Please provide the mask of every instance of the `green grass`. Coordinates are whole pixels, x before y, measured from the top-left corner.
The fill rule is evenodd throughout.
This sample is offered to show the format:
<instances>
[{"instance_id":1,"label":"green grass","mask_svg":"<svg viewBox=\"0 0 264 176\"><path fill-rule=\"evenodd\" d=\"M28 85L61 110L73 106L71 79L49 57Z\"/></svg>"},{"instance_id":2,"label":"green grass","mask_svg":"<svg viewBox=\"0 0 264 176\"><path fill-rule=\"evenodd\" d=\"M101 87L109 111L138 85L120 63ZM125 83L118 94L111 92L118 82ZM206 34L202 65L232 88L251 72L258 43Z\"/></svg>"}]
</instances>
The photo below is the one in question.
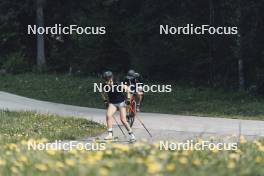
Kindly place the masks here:
<instances>
[{"instance_id":1,"label":"green grass","mask_svg":"<svg viewBox=\"0 0 264 176\"><path fill-rule=\"evenodd\" d=\"M0 111L0 143L4 144L7 143L12 142L16 143L17 141L31 139L29 138L36 139L45 138L49 140L49 141L71 139L75 139L86 136L92 136L102 132L105 129L99 124L85 119L68 117L62 117L55 115L40 114L31 112L18 112Z\"/></svg>"},{"instance_id":2,"label":"green grass","mask_svg":"<svg viewBox=\"0 0 264 176\"><path fill-rule=\"evenodd\" d=\"M147 143L121 144L105 144L105 150L98 151L76 150L72 150L68 152L59 150L36 151L27 149L27 145L23 142L15 144L9 143L4 146L0 145L0 175L45 175L49 176L56 175L63 175L68 176L77 175L110 176L122 176L126 175L133 176L143 176L147 175L154 176L162 175L167 176L189 176L193 175L198 176L235 176L239 175L252 176L264 175L264 145L263 140L258 140L251 142L244 141L238 145L238 150L219 150L215 149L195 150L160 150L158 145L152 145Z\"/></svg>"},{"instance_id":3,"label":"green grass","mask_svg":"<svg viewBox=\"0 0 264 176\"><path fill-rule=\"evenodd\" d=\"M264 99L250 95L245 92L239 92L227 91L220 89L215 89L200 87L195 88L188 86L184 86L175 84L173 87L173 92L169 93L145 93L143 111L148 112L152 112L176 114L188 115L211 116L216 116L232 118L253 119L257 119L264 120ZM98 79L89 77L84 78L60 75L47 75L25 74L20 75L15 75L0 76L0 90L9 92L37 99L56 102L75 105L91 107L103 108L103 105L100 94L93 92L93 83L101 81Z\"/></svg>"}]
</instances>

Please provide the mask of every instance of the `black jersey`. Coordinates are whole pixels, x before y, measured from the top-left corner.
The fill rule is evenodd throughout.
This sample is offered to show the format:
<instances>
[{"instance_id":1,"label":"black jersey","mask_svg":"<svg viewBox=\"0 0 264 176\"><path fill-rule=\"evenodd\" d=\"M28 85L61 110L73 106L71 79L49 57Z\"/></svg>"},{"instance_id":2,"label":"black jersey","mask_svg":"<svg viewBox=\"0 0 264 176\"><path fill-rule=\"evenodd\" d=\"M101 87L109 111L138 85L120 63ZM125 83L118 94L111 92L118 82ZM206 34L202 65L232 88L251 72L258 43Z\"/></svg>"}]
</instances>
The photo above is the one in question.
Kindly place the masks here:
<instances>
[{"instance_id":1,"label":"black jersey","mask_svg":"<svg viewBox=\"0 0 264 176\"><path fill-rule=\"evenodd\" d=\"M117 86L121 84L116 83L112 83L114 84L112 85L103 84L103 88L104 86L108 86L110 88L108 92L106 92L108 96L109 102L113 104L120 103L124 101L125 99L124 92L122 91L118 91L118 90Z\"/></svg>"}]
</instances>

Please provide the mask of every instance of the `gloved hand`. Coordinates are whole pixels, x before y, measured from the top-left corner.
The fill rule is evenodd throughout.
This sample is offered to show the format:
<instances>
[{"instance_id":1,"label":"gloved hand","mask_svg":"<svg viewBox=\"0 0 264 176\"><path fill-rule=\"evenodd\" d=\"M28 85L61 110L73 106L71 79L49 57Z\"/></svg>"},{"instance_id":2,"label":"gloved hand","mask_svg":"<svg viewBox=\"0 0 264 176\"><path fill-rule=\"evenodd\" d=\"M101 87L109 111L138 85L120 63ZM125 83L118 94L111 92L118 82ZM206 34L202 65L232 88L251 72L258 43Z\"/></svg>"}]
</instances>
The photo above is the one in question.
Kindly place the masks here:
<instances>
[{"instance_id":1,"label":"gloved hand","mask_svg":"<svg viewBox=\"0 0 264 176\"><path fill-rule=\"evenodd\" d=\"M110 103L106 100L104 100L105 107L108 108L109 104Z\"/></svg>"},{"instance_id":2,"label":"gloved hand","mask_svg":"<svg viewBox=\"0 0 264 176\"><path fill-rule=\"evenodd\" d=\"M125 102L127 104L125 105L130 105L130 98L127 98Z\"/></svg>"}]
</instances>

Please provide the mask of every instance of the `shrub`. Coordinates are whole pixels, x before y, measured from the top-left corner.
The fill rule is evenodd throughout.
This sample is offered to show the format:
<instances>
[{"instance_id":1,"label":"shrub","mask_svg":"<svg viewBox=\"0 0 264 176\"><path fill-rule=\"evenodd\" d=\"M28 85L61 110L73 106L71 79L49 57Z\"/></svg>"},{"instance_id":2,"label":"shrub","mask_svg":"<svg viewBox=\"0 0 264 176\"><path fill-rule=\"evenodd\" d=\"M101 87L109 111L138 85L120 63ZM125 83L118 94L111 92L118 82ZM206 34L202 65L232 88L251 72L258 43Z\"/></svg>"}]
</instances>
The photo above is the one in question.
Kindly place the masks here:
<instances>
[{"instance_id":1,"label":"shrub","mask_svg":"<svg viewBox=\"0 0 264 176\"><path fill-rule=\"evenodd\" d=\"M4 63L3 62L3 67L8 73L17 74L26 72L30 70L30 68L28 63L25 57L21 52L16 52L18 53L14 53L7 56Z\"/></svg>"}]
</instances>

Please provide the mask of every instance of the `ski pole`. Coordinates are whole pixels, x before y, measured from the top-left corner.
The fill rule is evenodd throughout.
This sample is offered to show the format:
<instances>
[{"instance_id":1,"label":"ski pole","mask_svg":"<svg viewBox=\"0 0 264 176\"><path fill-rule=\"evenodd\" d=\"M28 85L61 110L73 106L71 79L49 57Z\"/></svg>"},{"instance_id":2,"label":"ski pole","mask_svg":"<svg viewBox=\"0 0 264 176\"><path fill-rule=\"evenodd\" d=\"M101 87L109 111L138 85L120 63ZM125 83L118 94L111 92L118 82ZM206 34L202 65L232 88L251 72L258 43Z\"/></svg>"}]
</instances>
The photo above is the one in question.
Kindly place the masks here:
<instances>
[{"instance_id":1,"label":"ski pole","mask_svg":"<svg viewBox=\"0 0 264 176\"><path fill-rule=\"evenodd\" d=\"M116 119L114 115L113 117L114 119L119 128L125 137L126 137L125 133L124 132L119 124Z\"/></svg>"},{"instance_id":2,"label":"ski pole","mask_svg":"<svg viewBox=\"0 0 264 176\"><path fill-rule=\"evenodd\" d=\"M138 120L148 133L150 136L151 137L152 137L151 133L149 131L146 127L145 125L140 118L136 115L135 116Z\"/></svg>"}]
</instances>

